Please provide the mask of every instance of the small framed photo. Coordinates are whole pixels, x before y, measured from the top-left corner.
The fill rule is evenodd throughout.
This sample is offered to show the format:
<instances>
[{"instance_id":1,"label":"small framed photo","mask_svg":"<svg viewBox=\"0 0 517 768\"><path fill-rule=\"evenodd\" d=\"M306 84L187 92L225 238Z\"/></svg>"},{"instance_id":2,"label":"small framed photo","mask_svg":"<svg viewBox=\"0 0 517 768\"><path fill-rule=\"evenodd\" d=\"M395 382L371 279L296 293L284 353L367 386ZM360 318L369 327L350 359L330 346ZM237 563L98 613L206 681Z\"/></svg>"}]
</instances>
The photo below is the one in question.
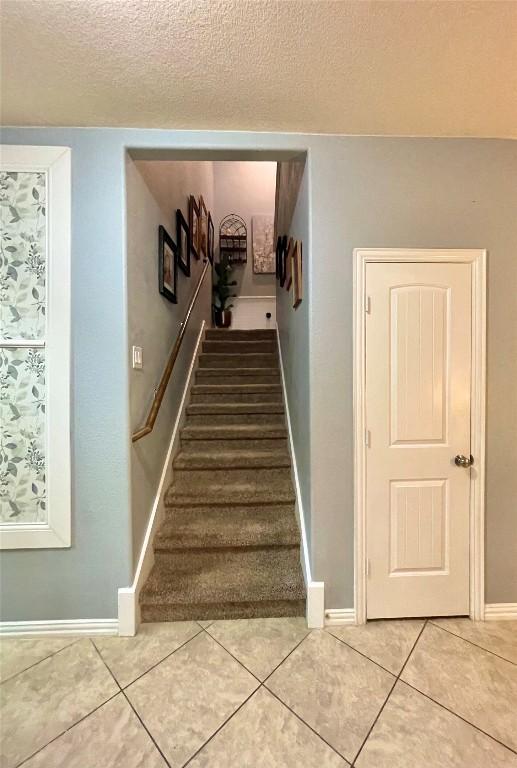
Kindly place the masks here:
<instances>
[{"instance_id":1,"label":"small framed photo","mask_svg":"<svg viewBox=\"0 0 517 768\"><path fill-rule=\"evenodd\" d=\"M286 235L283 235L281 242L280 267L280 287L284 287L286 278L287 268L287 257L288 239Z\"/></svg>"},{"instance_id":2,"label":"small framed photo","mask_svg":"<svg viewBox=\"0 0 517 768\"><path fill-rule=\"evenodd\" d=\"M207 226L208 230L207 251L207 255L210 262L212 265L214 262L214 239L215 235L214 230L214 226L212 218L211 213L208 213L208 222Z\"/></svg>"},{"instance_id":3,"label":"small framed photo","mask_svg":"<svg viewBox=\"0 0 517 768\"><path fill-rule=\"evenodd\" d=\"M183 273L188 277L190 276L190 234L188 225L180 209L177 209L176 215L177 233L177 257L178 264Z\"/></svg>"},{"instance_id":4,"label":"small framed photo","mask_svg":"<svg viewBox=\"0 0 517 768\"><path fill-rule=\"evenodd\" d=\"M293 276L293 253L294 243L293 238L289 238L287 247L287 251L285 259L285 286L286 290L290 290L292 284Z\"/></svg>"},{"instance_id":5,"label":"small framed photo","mask_svg":"<svg viewBox=\"0 0 517 768\"><path fill-rule=\"evenodd\" d=\"M302 272L302 243L297 241L296 240L293 250L292 268L293 278L293 308L297 308L302 301L303 295Z\"/></svg>"},{"instance_id":6,"label":"small framed photo","mask_svg":"<svg viewBox=\"0 0 517 768\"><path fill-rule=\"evenodd\" d=\"M189 221L190 241L191 253L196 259L200 259L199 244L199 223L200 211L199 206L194 196L190 194L189 201Z\"/></svg>"},{"instance_id":7,"label":"small framed photo","mask_svg":"<svg viewBox=\"0 0 517 768\"><path fill-rule=\"evenodd\" d=\"M200 255L207 257L208 225L208 212L203 197L200 195L199 202L199 230L198 251Z\"/></svg>"},{"instance_id":8,"label":"small framed photo","mask_svg":"<svg viewBox=\"0 0 517 768\"><path fill-rule=\"evenodd\" d=\"M163 226L159 226L159 292L166 298L173 303L177 303L177 250L174 242Z\"/></svg>"}]
</instances>

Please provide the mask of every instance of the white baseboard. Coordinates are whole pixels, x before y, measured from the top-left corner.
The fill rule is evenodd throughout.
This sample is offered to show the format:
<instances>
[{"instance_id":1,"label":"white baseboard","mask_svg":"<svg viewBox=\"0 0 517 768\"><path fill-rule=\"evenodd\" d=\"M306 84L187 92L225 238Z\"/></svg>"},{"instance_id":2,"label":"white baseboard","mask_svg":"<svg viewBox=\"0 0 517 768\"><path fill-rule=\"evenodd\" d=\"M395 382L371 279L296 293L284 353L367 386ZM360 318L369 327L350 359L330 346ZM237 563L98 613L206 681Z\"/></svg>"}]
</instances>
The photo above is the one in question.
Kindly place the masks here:
<instances>
[{"instance_id":1,"label":"white baseboard","mask_svg":"<svg viewBox=\"0 0 517 768\"><path fill-rule=\"evenodd\" d=\"M233 307L232 312L232 329L237 330L262 329L275 329L276 325L276 296L239 296L232 300ZM268 312L272 315L270 318L265 317Z\"/></svg>"},{"instance_id":2,"label":"white baseboard","mask_svg":"<svg viewBox=\"0 0 517 768\"><path fill-rule=\"evenodd\" d=\"M276 328L283 396L285 405L292 470L292 478L296 496L295 509L300 529L302 542L300 559L307 592L306 613L308 628L322 628L324 624L324 582L317 582L312 580L311 570L306 531L296 458L294 447L289 408L284 371L282 353L278 326Z\"/></svg>"},{"instance_id":3,"label":"white baseboard","mask_svg":"<svg viewBox=\"0 0 517 768\"><path fill-rule=\"evenodd\" d=\"M173 428L169 445L145 535L132 586L118 589L119 635L124 636L135 636L140 621L139 602L139 594L154 564L153 539L164 518L164 511L163 497L172 474L172 463L179 446L180 430L185 418L186 407L193 381L193 375L205 327L203 320L194 350L177 416Z\"/></svg>"},{"instance_id":4,"label":"white baseboard","mask_svg":"<svg viewBox=\"0 0 517 768\"><path fill-rule=\"evenodd\" d=\"M96 620L84 619L76 620L25 621L11 622L0 622L0 635L4 637L7 636L38 636L61 635L117 635L119 624L118 619L100 619Z\"/></svg>"},{"instance_id":5,"label":"white baseboard","mask_svg":"<svg viewBox=\"0 0 517 768\"><path fill-rule=\"evenodd\" d=\"M325 611L325 626L356 625L356 613L354 607L349 609L329 609Z\"/></svg>"},{"instance_id":6,"label":"white baseboard","mask_svg":"<svg viewBox=\"0 0 517 768\"><path fill-rule=\"evenodd\" d=\"M486 621L495 620L517 620L517 603L496 603L494 604L485 604L484 617Z\"/></svg>"}]
</instances>

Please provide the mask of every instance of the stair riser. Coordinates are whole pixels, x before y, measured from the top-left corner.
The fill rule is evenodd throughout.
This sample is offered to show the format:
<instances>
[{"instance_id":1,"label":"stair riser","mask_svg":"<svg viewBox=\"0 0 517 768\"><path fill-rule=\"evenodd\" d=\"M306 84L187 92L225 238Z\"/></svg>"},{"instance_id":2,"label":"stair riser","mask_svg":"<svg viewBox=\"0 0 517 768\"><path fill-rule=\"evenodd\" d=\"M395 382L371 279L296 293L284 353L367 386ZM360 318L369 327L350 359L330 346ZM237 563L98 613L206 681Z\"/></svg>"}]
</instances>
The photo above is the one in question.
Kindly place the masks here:
<instances>
[{"instance_id":1,"label":"stair riser","mask_svg":"<svg viewBox=\"0 0 517 768\"><path fill-rule=\"evenodd\" d=\"M225 414L232 415L236 415L267 414L284 414L283 403L275 404L240 404L236 403L224 404L190 404L187 408L187 413L191 415L198 415L202 414L211 415L221 415Z\"/></svg>"},{"instance_id":2,"label":"stair riser","mask_svg":"<svg viewBox=\"0 0 517 768\"><path fill-rule=\"evenodd\" d=\"M202 345L202 352L207 353L229 353L233 354L246 353L268 353L272 354L277 352L277 348L275 340L267 341L256 340L258 341L204 341Z\"/></svg>"},{"instance_id":3,"label":"stair riser","mask_svg":"<svg viewBox=\"0 0 517 768\"><path fill-rule=\"evenodd\" d=\"M175 469L172 488L181 493L192 491L202 493L206 488L221 485L224 489L237 485L243 485L259 489L263 488L272 490L277 488L282 491L286 485L291 489L291 472L289 467L254 468L228 469L192 470Z\"/></svg>"},{"instance_id":4,"label":"stair riser","mask_svg":"<svg viewBox=\"0 0 517 768\"><path fill-rule=\"evenodd\" d=\"M279 467L290 467L290 458L287 452L282 453L264 452L260 455L249 456L241 451L231 451L232 456L220 452L206 453L186 453L182 451L180 456L175 459L174 464L175 470L181 470L190 471L198 469L202 470L225 469Z\"/></svg>"},{"instance_id":5,"label":"stair riser","mask_svg":"<svg viewBox=\"0 0 517 768\"><path fill-rule=\"evenodd\" d=\"M287 449L287 442L286 438L271 439L241 439L233 440L229 439L215 440L210 440L204 439L198 440L183 438L181 440L182 450L187 453L192 452L210 452L239 451L268 450L279 451Z\"/></svg>"},{"instance_id":6,"label":"stair riser","mask_svg":"<svg viewBox=\"0 0 517 768\"><path fill-rule=\"evenodd\" d=\"M201 384L205 383L215 385L244 385L248 384L255 385L280 385L280 374L276 372L272 373L251 372L249 373L230 373L223 369L219 369L216 373L213 370L205 371L199 368L196 372L195 379L197 383Z\"/></svg>"},{"instance_id":7,"label":"stair riser","mask_svg":"<svg viewBox=\"0 0 517 768\"><path fill-rule=\"evenodd\" d=\"M276 339L276 332L273 330L262 329L244 330L227 330L207 329L205 336L206 340L240 341L269 340Z\"/></svg>"},{"instance_id":8,"label":"stair riser","mask_svg":"<svg viewBox=\"0 0 517 768\"><path fill-rule=\"evenodd\" d=\"M249 355L237 354L232 355L226 354L220 354L202 353L199 357L199 368L222 368L226 369L233 368L276 368L278 365L278 359L276 354L250 354Z\"/></svg>"},{"instance_id":9,"label":"stair riser","mask_svg":"<svg viewBox=\"0 0 517 768\"><path fill-rule=\"evenodd\" d=\"M219 568L224 572L233 568L246 571L252 568L256 568L257 556L262 552L267 553L269 566L274 571L277 563L281 563L284 570L286 565L298 570L300 566L300 553L299 544L290 546L280 547L249 547L194 550L189 550L185 552L177 551L172 553L166 552L157 552L155 556L155 566L162 570L180 572L187 568L195 572L201 572L201 569L213 570Z\"/></svg>"},{"instance_id":10,"label":"stair riser","mask_svg":"<svg viewBox=\"0 0 517 768\"><path fill-rule=\"evenodd\" d=\"M216 425L251 425L270 424L285 425L285 419L284 414L221 414L217 415L213 414L188 414L186 424L189 425L202 425L207 426Z\"/></svg>"},{"instance_id":11,"label":"stair riser","mask_svg":"<svg viewBox=\"0 0 517 768\"><path fill-rule=\"evenodd\" d=\"M190 402L193 404L230 404L234 403L255 404L271 403L278 404L282 404L282 397L281 393L268 393L234 393L222 394L214 393L192 394Z\"/></svg>"},{"instance_id":12,"label":"stair riser","mask_svg":"<svg viewBox=\"0 0 517 768\"><path fill-rule=\"evenodd\" d=\"M208 604L166 605L141 605L141 621L148 622L207 620L222 620L252 618L268 618L305 616L305 600L300 600L284 601L267 601L240 603L229 603L213 605Z\"/></svg>"}]
</instances>

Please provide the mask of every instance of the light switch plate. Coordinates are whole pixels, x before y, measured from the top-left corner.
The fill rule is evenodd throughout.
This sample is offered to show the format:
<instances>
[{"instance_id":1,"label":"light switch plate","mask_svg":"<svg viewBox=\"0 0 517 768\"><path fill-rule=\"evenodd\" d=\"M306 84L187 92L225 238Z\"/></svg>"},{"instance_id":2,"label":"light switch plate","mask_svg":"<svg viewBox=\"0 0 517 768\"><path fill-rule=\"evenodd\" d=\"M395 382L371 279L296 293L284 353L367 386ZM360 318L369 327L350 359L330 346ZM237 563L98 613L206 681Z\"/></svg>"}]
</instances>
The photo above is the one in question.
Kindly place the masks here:
<instances>
[{"instance_id":1,"label":"light switch plate","mask_svg":"<svg viewBox=\"0 0 517 768\"><path fill-rule=\"evenodd\" d=\"M143 368L143 352L142 347L136 346L132 346L132 361L133 369L139 369L139 370Z\"/></svg>"}]
</instances>

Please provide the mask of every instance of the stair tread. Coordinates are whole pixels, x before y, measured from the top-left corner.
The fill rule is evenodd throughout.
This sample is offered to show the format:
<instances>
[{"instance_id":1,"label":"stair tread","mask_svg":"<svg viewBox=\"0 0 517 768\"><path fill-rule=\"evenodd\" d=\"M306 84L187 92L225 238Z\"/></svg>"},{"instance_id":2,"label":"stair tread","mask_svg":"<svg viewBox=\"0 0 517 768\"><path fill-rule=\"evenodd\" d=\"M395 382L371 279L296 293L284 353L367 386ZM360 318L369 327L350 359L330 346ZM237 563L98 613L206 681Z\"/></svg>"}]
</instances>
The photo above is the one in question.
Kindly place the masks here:
<instances>
[{"instance_id":1,"label":"stair tread","mask_svg":"<svg viewBox=\"0 0 517 768\"><path fill-rule=\"evenodd\" d=\"M181 437L198 437L204 439L220 439L223 437L229 439L239 439L244 437L261 438L267 439L272 436L282 438L287 436L287 430L284 425L270 424L254 424L247 423L243 424L215 425L190 424L181 429Z\"/></svg>"},{"instance_id":2,"label":"stair tread","mask_svg":"<svg viewBox=\"0 0 517 768\"><path fill-rule=\"evenodd\" d=\"M155 538L154 550L205 549L217 547L284 546L299 546L299 532L293 504L280 506L176 508L168 513Z\"/></svg>"},{"instance_id":3,"label":"stair tread","mask_svg":"<svg viewBox=\"0 0 517 768\"><path fill-rule=\"evenodd\" d=\"M290 457L286 449L284 450L254 450L200 451L190 452L180 451L174 461L174 467L178 469L205 468L216 469L246 467L290 467Z\"/></svg>"},{"instance_id":4,"label":"stair tread","mask_svg":"<svg viewBox=\"0 0 517 768\"><path fill-rule=\"evenodd\" d=\"M187 405L187 413L192 414L212 415L223 414L268 414L272 413L277 414L284 414L284 408L282 403L247 403L236 402L232 403L198 403Z\"/></svg>"},{"instance_id":5,"label":"stair tread","mask_svg":"<svg viewBox=\"0 0 517 768\"><path fill-rule=\"evenodd\" d=\"M248 551L244 557L222 551L208 552L175 565L174 554L155 563L141 594L141 604L200 604L255 602L277 600L305 600L305 587L296 551L288 557L284 550L265 549Z\"/></svg>"},{"instance_id":6,"label":"stair tread","mask_svg":"<svg viewBox=\"0 0 517 768\"><path fill-rule=\"evenodd\" d=\"M236 383L234 384L194 384L191 390L192 394L228 394L267 393L276 392L281 393L282 389L280 384L252 384L248 383L242 384Z\"/></svg>"}]
</instances>

